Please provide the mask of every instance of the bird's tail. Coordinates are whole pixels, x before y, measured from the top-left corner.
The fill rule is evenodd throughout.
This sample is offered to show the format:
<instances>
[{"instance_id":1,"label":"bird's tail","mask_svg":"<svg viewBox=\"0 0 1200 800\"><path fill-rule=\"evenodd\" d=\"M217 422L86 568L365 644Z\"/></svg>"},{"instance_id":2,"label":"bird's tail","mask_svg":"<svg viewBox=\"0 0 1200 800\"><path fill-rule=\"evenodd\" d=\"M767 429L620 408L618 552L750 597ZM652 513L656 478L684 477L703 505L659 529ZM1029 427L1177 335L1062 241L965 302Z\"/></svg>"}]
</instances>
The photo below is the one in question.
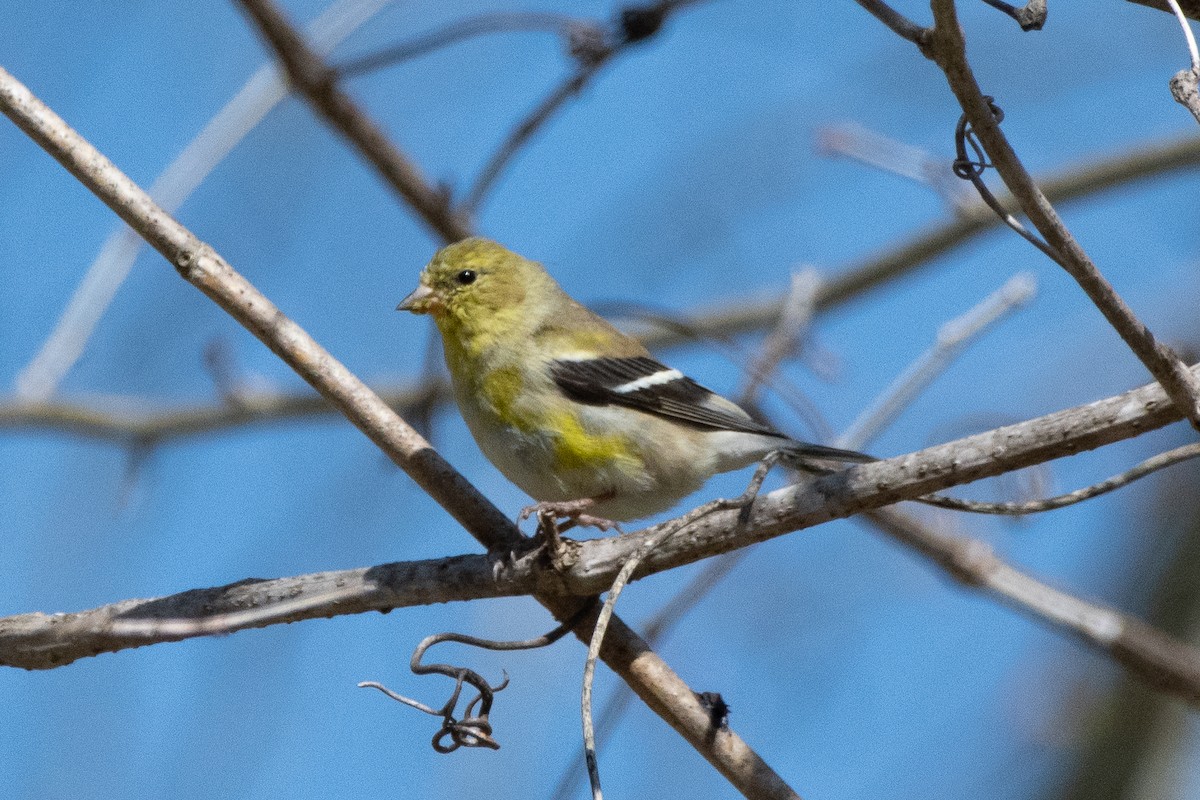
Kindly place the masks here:
<instances>
[{"instance_id":1,"label":"bird's tail","mask_svg":"<svg viewBox=\"0 0 1200 800\"><path fill-rule=\"evenodd\" d=\"M802 461L813 459L832 461L858 463L866 463L878 461L878 458L860 452L793 440L791 440L782 450L785 462Z\"/></svg>"}]
</instances>

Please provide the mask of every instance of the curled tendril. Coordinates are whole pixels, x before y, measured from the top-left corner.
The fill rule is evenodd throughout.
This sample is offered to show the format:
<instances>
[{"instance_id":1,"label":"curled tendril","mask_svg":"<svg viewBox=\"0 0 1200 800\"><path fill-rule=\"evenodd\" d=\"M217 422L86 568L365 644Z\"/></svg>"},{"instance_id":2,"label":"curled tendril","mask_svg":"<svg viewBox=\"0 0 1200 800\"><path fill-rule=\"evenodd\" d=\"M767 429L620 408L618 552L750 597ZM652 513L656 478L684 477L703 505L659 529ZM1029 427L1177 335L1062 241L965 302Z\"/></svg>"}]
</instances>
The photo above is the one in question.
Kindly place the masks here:
<instances>
[{"instance_id":1,"label":"curled tendril","mask_svg":"<svg viewBox=\"0 0 1200 800\"><path fill-rule=\"evenodd\" d=\"M955 133L956 158L952 165L953 172L958 177L971 182L982 199L1003 222L1057 263L1063 264L1064 260L1052 246L1030 231L1008 212L990 190L982 178L983 171L993 166L988 159L985 151L965 113L959 119ZM997 124L1003 121L1004 113L991 96L984 96L984 100ZM968 147L975 157L968 156Z\"/></svg>"},{"instance_id":2,"label":"curled tendril","mask_svg":"<svg viewBox=\"0 0 1200 800\"><path fill-rule=\"evenodd\" d=\"M392 699L443 720L441 726L434 735L431 743L434 750L444 754L453 752L461 747L484 747L498 750L500 745L493 737L489 717L495 694L509 686L509 678L506 672L501 682L494 686L472 669L445 664L426 664L421 661L429 648L441 642L450 641L490 650L502 651L531 649L550 645L566 634L593 605L588 602L571 618L548 633L532 639L516 641L496 641L450 632L445 632L428 636L418 644L410 660L410 669L416 675L439 674L455 679L455 688L446 703L436 709L397 693L374 681L365 681L358 684L359 688L375 688ZM478 692L465 706L460 719L457 715L457 707L465 683Z\"/></svg>"}]
</instances>

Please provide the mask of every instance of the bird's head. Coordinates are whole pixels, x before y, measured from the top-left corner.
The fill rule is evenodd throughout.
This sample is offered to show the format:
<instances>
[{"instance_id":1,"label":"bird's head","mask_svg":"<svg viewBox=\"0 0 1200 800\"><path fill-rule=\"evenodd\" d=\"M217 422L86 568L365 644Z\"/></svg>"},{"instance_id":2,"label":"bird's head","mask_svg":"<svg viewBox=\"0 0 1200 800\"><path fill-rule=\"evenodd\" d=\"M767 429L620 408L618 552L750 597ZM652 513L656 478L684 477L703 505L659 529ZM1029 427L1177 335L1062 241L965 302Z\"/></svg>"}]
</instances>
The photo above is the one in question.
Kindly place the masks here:
<instances>
[{"instance_id":1,"label":"bird's head","mask_svg":"<svg viewBox=\"0 0 1200 800\"><path fill-rule=\"evenodd\" d=\"M461 337L495 329L503 320L507 329L522 316L527 316L534 299L547 293L561 291L553 280L539 264L527 259L495 242L481 237L472 237L447 246L438 251L421 273L418 287L398 305L396 309L433 316L444 335L453 332Z\"/></svg>"}]
</instances>

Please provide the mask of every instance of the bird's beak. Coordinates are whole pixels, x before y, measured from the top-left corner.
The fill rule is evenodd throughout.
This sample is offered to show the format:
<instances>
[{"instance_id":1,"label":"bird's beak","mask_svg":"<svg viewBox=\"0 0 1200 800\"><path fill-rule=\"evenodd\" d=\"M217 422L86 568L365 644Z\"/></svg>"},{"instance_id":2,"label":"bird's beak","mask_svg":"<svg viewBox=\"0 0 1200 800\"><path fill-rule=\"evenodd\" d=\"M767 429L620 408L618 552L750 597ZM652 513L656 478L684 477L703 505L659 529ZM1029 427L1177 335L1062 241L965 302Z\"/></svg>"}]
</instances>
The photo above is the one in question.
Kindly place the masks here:
<instances>
[{"instance_id":1,"label":"bird's beak","mask_svg":"<svg viewBox=\"0 0 1200 800\"><path fill-rule=\"evenodd\" d=\"M429 286L422 284L401 301L395 310L402 311L408 311L419 314L430 313L438 305L435 293Z\"/></svg>"}]
</instances>

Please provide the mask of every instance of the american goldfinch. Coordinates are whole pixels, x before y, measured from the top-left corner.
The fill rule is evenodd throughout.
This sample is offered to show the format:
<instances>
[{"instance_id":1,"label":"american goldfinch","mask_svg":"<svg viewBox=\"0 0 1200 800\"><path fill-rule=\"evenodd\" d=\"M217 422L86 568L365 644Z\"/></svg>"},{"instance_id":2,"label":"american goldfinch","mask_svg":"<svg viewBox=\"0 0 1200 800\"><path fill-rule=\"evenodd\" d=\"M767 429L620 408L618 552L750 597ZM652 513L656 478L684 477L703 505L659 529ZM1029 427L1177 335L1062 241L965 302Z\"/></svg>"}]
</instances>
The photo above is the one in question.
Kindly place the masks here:
<instances>
[{"instance_id":1,"label":"american goldfinch","mask_svg":"<svg viewBox=\"0 0 1200 800\"><path fill-rule=\"evenodd\" d=\"M641 518L667 509L702 486L714 474L743 468L778 450L792 458L849 461L874 460L863 454L795 441L751 417L742 408L652 358L644 346L570 298L541 265L484 238L469 238L439 250L421 273L418 286L396 309L431 315L440 333L458 407L483 454L509 479L539 503L523 512L542 511L594 525Z\"/></svg>"}]
</instances>

